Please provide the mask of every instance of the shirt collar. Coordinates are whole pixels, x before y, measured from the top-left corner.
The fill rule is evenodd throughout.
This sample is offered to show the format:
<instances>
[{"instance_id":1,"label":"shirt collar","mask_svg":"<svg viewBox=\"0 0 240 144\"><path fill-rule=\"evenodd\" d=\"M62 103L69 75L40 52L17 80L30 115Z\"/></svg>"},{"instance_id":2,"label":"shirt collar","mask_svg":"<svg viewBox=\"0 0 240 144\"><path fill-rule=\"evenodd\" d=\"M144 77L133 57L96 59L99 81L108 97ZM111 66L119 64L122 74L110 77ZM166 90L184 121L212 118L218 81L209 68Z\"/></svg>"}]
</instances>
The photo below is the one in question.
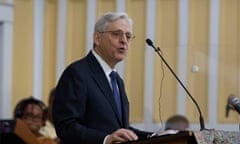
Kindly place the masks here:
<instances>
[{"instance_id":1,"label":"shirt collar","mask_svg":"<svg viewBox=\"0 0 240 144\"><path fill-rule=\"evenodd\" d=\"M104 71L105 75L109 78L109 75L112 71L116 71L116 69L111 69L111 67L98 55L94 49L92 49L92 52L94 56L95 56L97 60L100 64Z\"/></svg>"}]
</instances>

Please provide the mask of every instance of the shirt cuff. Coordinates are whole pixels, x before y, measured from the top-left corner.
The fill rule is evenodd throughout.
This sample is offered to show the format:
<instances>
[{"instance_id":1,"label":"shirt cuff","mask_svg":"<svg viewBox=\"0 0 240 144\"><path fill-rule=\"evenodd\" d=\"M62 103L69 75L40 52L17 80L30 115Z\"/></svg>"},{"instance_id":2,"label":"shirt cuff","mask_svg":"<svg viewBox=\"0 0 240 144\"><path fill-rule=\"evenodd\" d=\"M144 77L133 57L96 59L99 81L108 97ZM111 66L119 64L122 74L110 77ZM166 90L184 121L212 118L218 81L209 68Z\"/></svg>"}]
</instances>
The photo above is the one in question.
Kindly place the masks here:
<instances>
[{"instance_id":1,"label":"shirt cuff","mask_svg":"<svg viewBox=\"0 0 240 144\"><path fill-rule=\"evenodd\" d=\"M107 135L104 139L103 144L106 144L106 141L109 135Z\"/></svg>"}]
</instances>

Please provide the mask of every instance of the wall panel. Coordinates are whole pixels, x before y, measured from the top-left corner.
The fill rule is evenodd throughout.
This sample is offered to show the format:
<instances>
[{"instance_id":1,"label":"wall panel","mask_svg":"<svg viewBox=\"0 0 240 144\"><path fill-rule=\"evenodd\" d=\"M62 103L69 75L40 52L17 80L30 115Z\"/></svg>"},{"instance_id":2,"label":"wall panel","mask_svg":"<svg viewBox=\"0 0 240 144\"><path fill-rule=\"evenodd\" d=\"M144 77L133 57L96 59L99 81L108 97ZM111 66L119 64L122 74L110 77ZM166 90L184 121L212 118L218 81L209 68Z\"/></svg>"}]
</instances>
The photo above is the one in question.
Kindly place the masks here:
<instances>
[{"instance_id":1,"label":"wall panel","mask_svg":"<svg viewBox=\"0 0 240 144\"><path fill-rule=\"evenodd\" d=\"M14 29L13 36L14 34L13 55L13 74L12 89L13 87L12 94L12 109L20 99L31 96L33 92L33 1L31 0L15 0L14 9Z\"/></svg>"},{"instance_id":2,"label":"wall panel","mask_svg":"<svg viewBox=\"0 0 240 144\"><path fill-rule=\"evenodd\" d=\"M87 1L85 0L70 0L68 1L67 12L67 25L66 52L66 65L67 65L80 58L85 55L86 51L86 24L87 18L86 20L87 12L86 14Z\"/></svg>"},{"instance_id":3,"label":"wall panel","mask_svg":"<svg viewBox=\"0 0 240 144\"><path fill-rule=\"evenodd\" d=\"M56 46L57 40L56 42L57 36L56 38L57 30L57 7L58 3L57 0L46 0L45 4L44 27L44 39L43 66L43 97L45 102L47 103L50 90L54 87L55 87L56 69L56 55L57 49L56 51Z\"/></svg>"},{"instance_id":4,"label":"wall panel","mask_svg":"<svg viewBox=\"0 0 240 144\"><path fill-rule=\"evenodd\" d=\"M97 0L97 12L96 10L97 14L96 15L98 19L103 13L107 12L116 11L116 0Z\"/></svg>"},{"instance_id":5,"label":"wall panel","mask_svg":"<svg viewBox=\"0 0 240 144\"><path fill-rule=\"evenodd\" d=\"M178 41L178 0L159 0L156 4L157 9L156 14L156 43L155 45L160 47L162 51L163 56L167 62L177 74L177 69L178 51L177 47ZM154 91L154 116L153 118L154 122L162 122L162 120L165 120L170 116L176 113L176 107L177 103L176 99L177 93L177 81L169 70L165 65L166 64L161 63L161 59L156 52L155 57L155 66L154 70L155 74Z\"/></svg>"},{"instance_id":6,"label":"wall panel","mask_svg":"<svg viewBox=\"0 0 240 144\"><path fill-rule=\"evenodd\" d=\"M239 80L240 76L240 71L239 46L240 37L239 33L240 25L239 20L240 22L240 15L239 11L240 7L240 2L237 0L222 0L221 2L221 6L220 29L220 37L219 60L219 86L218 113L218 120L223 123L228 122L239 122L239 117L236 112L230 112L229 117L226 119L224 114L227 97L231 94L238 96L240 96L239 90L240 90Z\"/></svg>"},{"instance_id":7,"label":"wall panel","mask_svg":"<svg viewBox=\"0 0 240 144\"><path fill-rule=\"evenodd\" d=\"M145 38L146 26L145 22L146 18L146 1L144 0L128 0L127 2L126 0L127 7L126 5L126 10L129 15L133 20L133 33L134 33L136 37L132 42L129 48L128 56L125 60L125 81L127 92L129 98L130 104L130 118L131 122L143 122L143 115L144 117L143 111L144 107L143 103L144 87L144 66Z\"/></svg>"},{"instance_id":8,"label":"wall panel","mask_svg":"<svg viewBox=\"0 0 240 144\"><path fill-rule=\"evenodd\" d=\"M240 56L239 58L240 54L240 48L239 50L240 46L240 1L237 1L236 6L237 4L237 12L236 10L237 15L236 20L237 18L237 25L236 29L237 33L237 39L236 43L237 41L236 46L237 44L236 48L237 58L237 64L238 62L237 66L238 72L237 80L238 80L237 84L238 90L237 88L237 93L236 95L240 96Z\"/></svg>"},{"instance_id":9,"label":"wall panel","mask_svg":"<svg viewBox=\"0 0 240 144\"><path fill-rule=\"evenodd\" d=\"M208 73L209 51L209 45L208 47L209 39L209 7L210 5L209 0L191 0L189 4L190 8L189 9L189 38L188 55L187 78L187 86L190 92L197 101L204 116L205 120L207 120L208 106ZM194 104L189 97L187 100L187 105L186 109L187 115L190 120L195 122L199 122L199 114ZM195 66L199 67L199 71L190 71Z\"/></svg>"}]
</instances>

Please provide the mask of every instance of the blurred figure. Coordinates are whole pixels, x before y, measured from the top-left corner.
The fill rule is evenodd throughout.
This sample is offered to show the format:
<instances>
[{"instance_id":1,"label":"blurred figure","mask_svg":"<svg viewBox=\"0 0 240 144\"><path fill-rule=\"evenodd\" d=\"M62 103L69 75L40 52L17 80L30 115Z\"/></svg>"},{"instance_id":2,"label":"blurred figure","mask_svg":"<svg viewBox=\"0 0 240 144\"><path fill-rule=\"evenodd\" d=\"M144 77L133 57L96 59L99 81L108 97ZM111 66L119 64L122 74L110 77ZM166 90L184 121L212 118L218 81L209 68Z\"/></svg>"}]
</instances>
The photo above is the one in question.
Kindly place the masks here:
<instances>
[{"instance_id":1,"label":"blurred figure","mask_svg":"<svg viewBox=\"0 0 240 144\"><path fill-rule=\"evenodd\" d=\"M56 134L55 128L53 124L52 111L52 105L55 95L55 88L54 88L50 91L48 101L48 121L47 119L46 124L42 129L41 127L40 133L46 136L50 137L56 141L56 143L60 143L60 141Z\"/></svg>"},{"instance_id":2,"label":"blurred figure","mask_svg":"<svg viewBox=\"0 0 240 144\"><path fill-rule=\"evenodd\" d=\"M49 113L48 114L49 120L53 125L52 111L52 106L55 95L55 93L56 89L54 88L53 88L50 93L49 96L48 103L48 107Z\"/></svg>"},{"instance_id":3,"label":"blurred figure","mask_svg":"<svg viewBox=\"0 0 240 144\"><path fill-rule=\"evenodd\" d=\"M32 97L28 98L26 98L21 100L16 106L14 112L14 117L15 119L19 118L20 119L28 126L31 131L36 137L40 144L56 144L53 139L50 138L45 136L40 133L40 129L44 126L45 126L47 118L48 118L48 113L47 108L43 102Z\"/></svg>"},{"instance_id":4,"label":"blurred figure","mask_svg":"<svg viewBox=\"0 0 240 144\"><path fill-rule=\"evenodd\" d=\"M187 118L185 116L181 115L174 115L170 117L169 117L167 121L166 120L165 130L186 130L189 126L189 122Z\"/></svg>"}]
</instances>

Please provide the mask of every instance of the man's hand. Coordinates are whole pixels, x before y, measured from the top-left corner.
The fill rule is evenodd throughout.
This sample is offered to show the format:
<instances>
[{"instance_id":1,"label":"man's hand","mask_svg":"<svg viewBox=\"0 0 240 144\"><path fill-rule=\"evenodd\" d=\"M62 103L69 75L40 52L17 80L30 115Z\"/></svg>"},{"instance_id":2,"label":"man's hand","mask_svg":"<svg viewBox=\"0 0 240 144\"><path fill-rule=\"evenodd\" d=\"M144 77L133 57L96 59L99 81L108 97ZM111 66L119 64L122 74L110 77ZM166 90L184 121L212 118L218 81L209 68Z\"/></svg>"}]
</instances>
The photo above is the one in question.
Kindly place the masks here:
<instances>
[{"instance_id":1,"label":"man's hand","mask_svg":"<svg viewBox=\"0 0 240 144\"><path fill-rule=\"evenodd\" d=\"M129 141L137 140L138 138L136 134L132 131L127 129L118 129L107 137L106 144L111 144L124 142Z\"/></svg>"}]
</instances>

